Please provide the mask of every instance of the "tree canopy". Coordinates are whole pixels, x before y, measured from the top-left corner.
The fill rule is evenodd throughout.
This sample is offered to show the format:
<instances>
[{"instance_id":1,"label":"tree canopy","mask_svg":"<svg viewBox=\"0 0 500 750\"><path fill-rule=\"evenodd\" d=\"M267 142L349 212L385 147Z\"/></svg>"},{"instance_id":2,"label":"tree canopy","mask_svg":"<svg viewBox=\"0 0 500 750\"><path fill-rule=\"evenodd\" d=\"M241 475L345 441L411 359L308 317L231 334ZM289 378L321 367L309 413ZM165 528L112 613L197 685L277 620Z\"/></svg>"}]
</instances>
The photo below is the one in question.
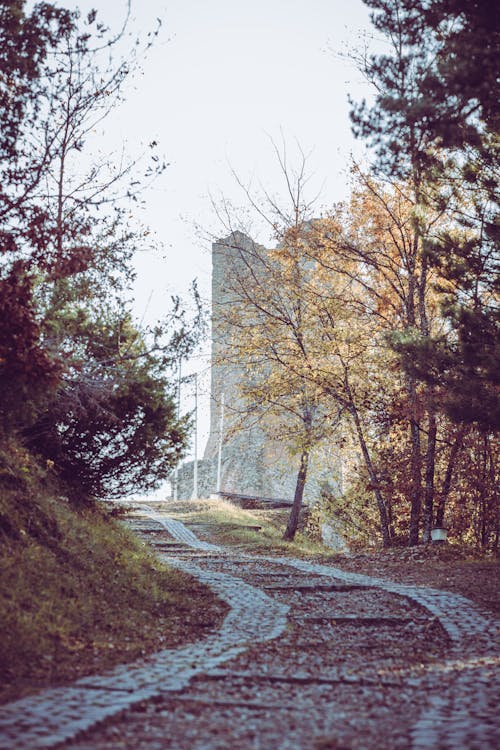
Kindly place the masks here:
<instances>
[{"instance_id":1,"label":"tree canopy","mask_svg":"<svg viewBox=\"0 0 500 750\"><path fill-rule=\"evenodd\" d=\"M500 38L498 14L489 0L466 2L447 0L363 0L372 10L372 23L389 43L389 52L359 59L364 73L377 92L372 107L363 102L351 109L355 135L366 138L376 152L375 170L391 178L412 180L415 200L423 212L427 206L447 217L438 228L416 226L424 259L428 265L439 269L443 313L449 325L441 336L414 336L396 343L409 364L426 382L442 385L446 395L442 406L455 421L477 422L486 429L497 429L500 423L498 364L500 352L499 328L498 219L498 65Z\"/></svg>"},{"instance_id":2,"label":"tree canopy","mask_svg":"<svg viewBox=\"0 0 500 750\"><path fill-rule=\"evenodd\" d=\"M137 44L125 58L116 51L119 38L101 24L95 11L86 16L42 1L29 9L24 0L2 1L0 5L0 243L0 337L1 431L21 437L29 448L48 461L75 498L100 497L150 489L166 478L182 455L188 440L189 420L178 416L170 380L179 356L185 356L195 345L203 330L200 299L194 287L195 313L187 316L179 299L173 299L163 320L149 330L134 322L127 299L134 275L130 259L143 242L143 234L127 219L140 191L165 168L152 143L141 158L113 155L91 160L93 131L122 100L124 83L137 63Z\"/></svg>"}]
</instances>

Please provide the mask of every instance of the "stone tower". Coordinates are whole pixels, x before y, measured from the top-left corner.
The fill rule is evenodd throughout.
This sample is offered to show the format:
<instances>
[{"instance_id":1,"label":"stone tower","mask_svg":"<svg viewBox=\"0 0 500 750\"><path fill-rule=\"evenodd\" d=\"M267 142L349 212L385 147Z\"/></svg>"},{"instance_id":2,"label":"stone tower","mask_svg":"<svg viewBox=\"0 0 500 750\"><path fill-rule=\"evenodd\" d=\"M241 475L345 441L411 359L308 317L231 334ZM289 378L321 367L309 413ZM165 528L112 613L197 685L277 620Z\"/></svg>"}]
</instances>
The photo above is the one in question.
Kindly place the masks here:
<instances>
[{"instance_id":1,"label":"stone tower","mask_svg":"<svg viewBox=\"0 0 500 750\"><path fill-rule=\"evenodd\" d=\"M217 490L217 469L220 440L222 405L224 401L221 460L221 492L261 497L293 500L299 459L291 457L283 444L268 437L257 422L245 424L243 429L236 429L240 421L242 405L238 385L245 374L245 368L237 363L220 363L221 355L227 350L228 340L223 323L224 311L231 305L235 278L243 279L248 270L248 261L253 248L265 254L265 248L258 246L242 232L235 232L212 245L212 347L210 433L203 459L198 470L203 479L200 489L200 496L207 496ZM327 446L312 454L309 476L303 497L311 503L319 496L321 483L328 482L330 486L338 484L338 462L335 456L329 455L331 449ZM179 470L179 498L190 499L192 491L193 465L191 461Z\"/></svg>"},{"instance_id":2,"label":"stone tower","mask_svg":"<svg viewBox=\"0 0 500 750\"><path fill-rule=\"evenodd\" d=\"M220 364L220 358L226 347L227 338L221 318L224 310L232 301L231 282L236 274L244 273L238 249L252 250L253 242L248 237L240 232L235 232L228 237L212 244L212 356L210 422L210 433L204 456L207 461L217 462L220 438L222 404L224 400L224 409L223 440L221 470L221 490L247 495L267 496L270 488L266 481L263 455L265 436L258 424L246 427L244 431L234 431L239 418L240 400L238 390L238 384L243 374L243 368L237 364Z\"/></svg>"}]
</instances>

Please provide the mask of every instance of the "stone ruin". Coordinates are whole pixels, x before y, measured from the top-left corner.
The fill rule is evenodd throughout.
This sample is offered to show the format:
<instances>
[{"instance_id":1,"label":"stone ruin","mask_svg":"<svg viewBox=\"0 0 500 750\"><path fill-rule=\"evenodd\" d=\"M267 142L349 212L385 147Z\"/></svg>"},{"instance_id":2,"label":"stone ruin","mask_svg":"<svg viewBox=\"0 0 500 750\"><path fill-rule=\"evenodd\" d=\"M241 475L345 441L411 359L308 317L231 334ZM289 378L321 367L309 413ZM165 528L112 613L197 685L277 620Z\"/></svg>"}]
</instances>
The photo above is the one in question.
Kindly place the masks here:
<instances>
[{"instance_id":1,"label":"stone ruin","mask_svg":"<svg viewBox=\"0 0 500 750\"><path fill-rule=\"evenodd\" d=\"M293 500L299 460L297 456L291 456L283 443L268 437L258 422L245 425L243 429L234 429L242 404L238 385L244 375L244 368L237 364L220 363L221 354L227 347L227 336L221 321L220 311L231 302L231 279L239 267L238 247L250 253L255 246L252 240L241 232L235 232L212 245L212 307L210 432L202 461L198 459L198 497L209 497L217 492L254 497ZM341 464L336 449L329 444L312 451L309 473L303 500L312 504L319 496L322 485L338 490L341 484ZM178 472L178 499L192 499L194 461L183 463ZM217 487L222 401L224 401L224 421L222 441L220 488ZM266 251L260 245L259 252Z\"/></svg>"}]
</instances>

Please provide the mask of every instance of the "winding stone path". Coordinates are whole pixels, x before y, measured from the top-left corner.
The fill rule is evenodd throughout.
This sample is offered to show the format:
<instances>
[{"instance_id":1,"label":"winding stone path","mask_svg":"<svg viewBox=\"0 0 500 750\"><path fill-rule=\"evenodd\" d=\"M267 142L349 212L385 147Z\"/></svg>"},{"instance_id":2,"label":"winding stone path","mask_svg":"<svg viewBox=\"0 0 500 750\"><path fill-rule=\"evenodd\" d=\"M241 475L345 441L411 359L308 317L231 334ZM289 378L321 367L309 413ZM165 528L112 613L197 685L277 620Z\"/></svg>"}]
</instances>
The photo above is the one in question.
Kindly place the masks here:
<instances>
[{"instance_id":1,"label":"winding stone path","mask_svg":"<svg viewBox=\"0 0 500 750\"><path fill-rule=\"evenodd\" d=\"M118 746L133 749L215 750L238 747L242 750L312 750L316 748L441 748L491 750L500 746L500 725L496 708L499 696L498 657L493 638L495 623L465 598L436 590L399 584L301 560L246 555L201 541L182 523L144 506L142 524L159 526L181 545L176 554L161 552L160 557L208 584L231 608L220 630L197 643L179 649L164 650L136 664L121 666L100 676L83 678L70 687L44 691L0 708L0 749L5 750L62 746L87 750L107 750ZM382 729L386 734L383 744L378 743Z\"/></svg>"},{"instance_id":2,"label":"winding stone path","mask_svg":"<svg viewBox=\"0 0 500 750\"><path fill-rule=\"evenodd\" d=\"M257 639L263 641L274 638L282 632L286 625L287 606L273 601L261 591L227 574L208 572L193 564L169 559L169 563L179 566L210 586L231 608L220 630L199 643L174 650L166 649L139 663L119 666L101 676L81 678L71 687L64 687L47 690L0 707L0 750L53 747L132 705L165 691L180 691L198 672L216 667L222 662L237 655ZM213 547L199 540L184 526L171 518L170 523L174 537L196 549L209 550Z\"/></svg>"},{"instance_id":3,"label":"winding stone path","mask_svg":"<svg viewBox=\"0 0 500 750\"><path fill-rule=\"evenodd\" d=\"M486 709L500 704L500 678L497 672L492 684L492 674L487 662L475 665L473 660L465 666L462 662L449 660L442 666L442 671L458 671L451 696L433 695L430 704L412 730L412 749L417 750L431 748L498 748L500 744L500 723L493 721L492 712ZM451 652L458 656L466 648L477 645L482 641L487 647L492 631L498 631L497 626L473 604L463 596L426 587L402 585L374 577L347 572L341 569L300 560L273 557L266 560L296 569L302 572L324 576L351 584L376 587L387 592L406 597L422 606L436 617L448 635L453 646ZM189 543L185 527L180 531L178 521L156 514L155 517L175 539ZM489 664L498 665L500 661L492 658Z\"/></svg>"}]
</instances>

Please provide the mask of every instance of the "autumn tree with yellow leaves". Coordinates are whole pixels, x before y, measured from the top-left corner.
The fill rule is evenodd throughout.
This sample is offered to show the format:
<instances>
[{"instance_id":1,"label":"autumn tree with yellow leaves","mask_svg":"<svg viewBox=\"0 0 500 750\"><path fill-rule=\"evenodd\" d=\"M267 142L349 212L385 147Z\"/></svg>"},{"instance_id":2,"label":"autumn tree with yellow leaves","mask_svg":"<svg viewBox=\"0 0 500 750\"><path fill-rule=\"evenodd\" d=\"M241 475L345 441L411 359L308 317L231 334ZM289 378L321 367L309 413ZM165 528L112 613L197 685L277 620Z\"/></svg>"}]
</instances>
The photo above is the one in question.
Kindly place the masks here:
<instances>
[{"instance_id":1,"label":"autumn tree with yellow leaves","mask_svg":"<svg viewBox=\"0 0 500 750\"><path fill-rule=\"evenodd\" d=\"M329 440L335 440L331 423L337 424L341 417L351 422L377 504L383 543L388 547L392 542L385 502L373 459L368 414L378 386L376 361L380 354L380 346L362 320L364 288L355 276L359 275L358 261L351 263L351 278L347 283L344 275L332 272L317 256L318 222L311 218L311 206L304 201L305 162L292 180L283 157L280 162L289 190L290 205L286 208L278 207L267 195L263 205L246 193L254 209L267 218L273 229L276 248L269 250L256 244L235 243L232 247L233 264L229 269L231 303L217 314L223 316L227 334L226 345L221 355L221 363L244 363L247 376L241 380L240 391L249 414L259 413L262 424L286 439L291 448L301 455L293 508L284 538L293 538L297 526L311 449L330 432Z\"/></svg>"},{"instance_id":2,"label":"autumn tree with yellow leaves","mask_svg":"<svg viewBox=\"0 0 500 750\"><path fill-rule=\"evenodd\" d=\"M430 341L446 333L448 324L440 305L440 293L449 280L429 264L422 237L440 236L452 226L446 210L417 201L411 181L374 177L354 167L351 198L320 218L314 218L314 206L303 199L305 164L293 175L282 158L281 165L290 200L284 209L267 194L259 202L247 191L250 206L271 225L275 247L269 250L256 243L232 247L238 261L230 274L233 303L225 312L229 344L222 356L245 364L247 374L240 386L246 409L295 450L300 445L301 461L294 506L287 538L297 521L310 451L315 442L327 439L341 451L343 441L359 459L346 461L351 467L344 489L353 500L352 514L356 514L356 487L364 497L371 492L383 545L429 541L433 526L452 522L458 538L469 540L472 527L474 543L484 547L498 545L499 521L498 494L492 489L498 476L498 451L493 438L469 423L453 423L444 407L446 387L422 380L408 361L407 340Z\"/></svg>"}]
</instances>

